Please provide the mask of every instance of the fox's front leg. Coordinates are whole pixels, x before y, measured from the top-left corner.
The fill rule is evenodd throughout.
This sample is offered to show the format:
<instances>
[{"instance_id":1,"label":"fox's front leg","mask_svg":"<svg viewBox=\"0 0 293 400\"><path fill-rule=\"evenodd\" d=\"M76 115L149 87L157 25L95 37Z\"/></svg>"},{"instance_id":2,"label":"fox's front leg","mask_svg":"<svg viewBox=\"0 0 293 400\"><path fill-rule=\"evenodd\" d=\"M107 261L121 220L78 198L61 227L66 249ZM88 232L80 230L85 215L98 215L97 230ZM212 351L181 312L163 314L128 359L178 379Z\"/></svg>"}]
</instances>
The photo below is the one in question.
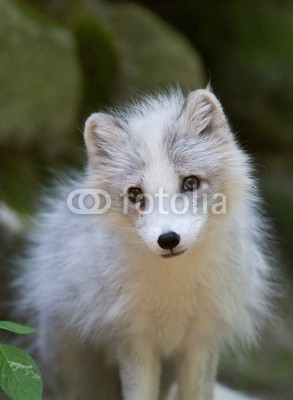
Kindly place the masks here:
<instances>
[{"instance_id":1,"label":"fox's front leg","mask_svg":"<svg viewBox=\"0 0 293 400\"><path fill-rule=\"evenodd\" d=\"M219 348L218 344L219 342L217 337L209 337L209 334L204 335L196 329L191 329L185 342L181 349L178 359L178 400L212 400L214 395L214 389L218 359Z\"/></svg>"},{"instance_id":2,"label":"fox's front leg","mask_svg":"<svg viewBox=\"0 0 293 400\"><path fill-rule=\"evenodd\" d=\"M118 350L118 358L120 369L120 373L122 384L123 400L157 400L159 395L160 377L161 367L159 358L150 344L143 340L139 340L131 343L123 344Z\"/></svg>"},{"instance_id":3,"label":"fox's front leg","mask_svg":"<svg viewBox=\"0 0 293 400\"><path fill-rule=\"evenodd\" d=\"M188 349L179 357L178 376L179 392L178 399L183 400L212 400L213 398L215 380L217 361L218 357L207 349L205 351L202 349Z\"/></svg>"}]
</instances>

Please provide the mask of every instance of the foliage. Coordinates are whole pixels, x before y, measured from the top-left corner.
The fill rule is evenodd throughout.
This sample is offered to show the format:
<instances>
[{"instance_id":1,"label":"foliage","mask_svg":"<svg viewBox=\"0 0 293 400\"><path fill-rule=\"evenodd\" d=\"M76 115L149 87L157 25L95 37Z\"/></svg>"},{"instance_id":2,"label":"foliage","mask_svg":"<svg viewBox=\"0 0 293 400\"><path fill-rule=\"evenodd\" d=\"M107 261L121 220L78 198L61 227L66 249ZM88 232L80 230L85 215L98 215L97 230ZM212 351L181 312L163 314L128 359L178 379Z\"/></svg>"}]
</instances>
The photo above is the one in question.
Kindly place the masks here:
<instances>
[{"instance_id":1,"label":"foliage","mask_svg":"<svg viewBox=\"0 0 293 400\"><path fill-rule=\"evenodd\" d=\"M41 377L37 366L30 356L24 351L16 347L6 344L0 343L0 388L13 400L41 400L43 386ZM30 334L35 332L35 329L7 321L0 321L0 329L19 334Z\"/></svg>"}]
</instances>

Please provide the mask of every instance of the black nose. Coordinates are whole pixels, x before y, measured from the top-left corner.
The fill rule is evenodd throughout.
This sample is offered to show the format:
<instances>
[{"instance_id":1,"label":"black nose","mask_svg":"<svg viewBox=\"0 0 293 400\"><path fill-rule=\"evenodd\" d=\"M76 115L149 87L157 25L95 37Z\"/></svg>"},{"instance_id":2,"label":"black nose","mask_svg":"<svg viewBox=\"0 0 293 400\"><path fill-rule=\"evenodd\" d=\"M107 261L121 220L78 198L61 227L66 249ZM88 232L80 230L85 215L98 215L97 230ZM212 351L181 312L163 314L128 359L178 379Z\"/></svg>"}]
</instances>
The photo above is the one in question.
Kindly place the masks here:
<instances>
[{"instance_id":1,"label":"black nose","mask_svg":"<svg viewBox=\"0 0 293 400\"><path fill-rule=\"evenodd\" d=\"M179 244L180 240L180 236L174 232L170 231L159 236L158 241L159 246L164 249L168 249L172 250L174 248Z\"/></svg>"}]
</instances>

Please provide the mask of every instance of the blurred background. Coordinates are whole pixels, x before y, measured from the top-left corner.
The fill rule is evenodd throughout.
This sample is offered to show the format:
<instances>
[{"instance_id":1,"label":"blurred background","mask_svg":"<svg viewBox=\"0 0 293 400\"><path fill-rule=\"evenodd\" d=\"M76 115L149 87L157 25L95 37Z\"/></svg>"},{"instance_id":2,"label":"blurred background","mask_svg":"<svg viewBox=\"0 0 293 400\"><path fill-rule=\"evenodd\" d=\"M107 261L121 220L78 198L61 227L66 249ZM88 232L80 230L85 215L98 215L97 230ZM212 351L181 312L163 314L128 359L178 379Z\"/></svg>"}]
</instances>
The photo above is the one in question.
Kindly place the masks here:
<instances>
[{"instance_id":1,"label":"blurred background","mask_svg":"<svg viewBox=\"0 0 293 400\"><path fill-rule=\"evenodd\" d=\"M0 0L0 283L1 320L9 318L9 311L5 305L11 294L6 285L14 255L20 252L30 216L38 205L38 195L42 187L50 187L53 178L70 168L83 168L85 157L82 134L84 120L92 112L108 106L118 105L140 94L179 85L184 89L204 87L210 82L216 95L220 98L240 142L252 154L267 211L271 218L277 239L275 253L278 265L283 274L284 297L278 300L278 318L266 331L260 347L242 357L228 356L222 362L219 377L222 381L238 389L263 396L266 400L289 400L293 397L293 184L293 2L289 0L228 0L220 2L215 0L123 1L76 0Z\"/></svg>"}]
</instances>

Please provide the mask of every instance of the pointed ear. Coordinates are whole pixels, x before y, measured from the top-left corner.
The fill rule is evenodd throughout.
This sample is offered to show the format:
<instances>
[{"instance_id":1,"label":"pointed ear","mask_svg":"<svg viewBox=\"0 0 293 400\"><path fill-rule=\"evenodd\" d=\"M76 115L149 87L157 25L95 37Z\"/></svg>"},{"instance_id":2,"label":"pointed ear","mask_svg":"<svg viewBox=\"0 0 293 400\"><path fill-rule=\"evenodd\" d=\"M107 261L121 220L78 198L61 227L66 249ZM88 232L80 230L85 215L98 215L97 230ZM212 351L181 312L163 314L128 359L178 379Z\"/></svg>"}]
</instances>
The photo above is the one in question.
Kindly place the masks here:
<instances>
[{"instance_id":1,"label":"pointed ear","mask_svg":"<svg viewBox=\"0 0 293 400\"><path fill-rule=\"evenodd\" d=\"M207 131L212 131L223 128L227 130L229 129L228 123L222 107L219 101L213 93L208 90L201 89L192 92L188 95L184 103L181 111L179 117L179 119L183 118L190 123L194 123L196 126L199 134L203 133Z\"/></svg>"},{"instance_id":2,"label":"pointed ear","mask_svg":"<svg viewBox=\"0 0 293 400\"><path fill-rule=\"evenodd\" d=\"M113 149L117 143L117 136L122 134L122 128L117 118L107 114L103 113L93 113L87 120L85 124L84 135L86 145L89 158L96 156L99 157L112 157Z\"/></svg>"}]
</instances>

